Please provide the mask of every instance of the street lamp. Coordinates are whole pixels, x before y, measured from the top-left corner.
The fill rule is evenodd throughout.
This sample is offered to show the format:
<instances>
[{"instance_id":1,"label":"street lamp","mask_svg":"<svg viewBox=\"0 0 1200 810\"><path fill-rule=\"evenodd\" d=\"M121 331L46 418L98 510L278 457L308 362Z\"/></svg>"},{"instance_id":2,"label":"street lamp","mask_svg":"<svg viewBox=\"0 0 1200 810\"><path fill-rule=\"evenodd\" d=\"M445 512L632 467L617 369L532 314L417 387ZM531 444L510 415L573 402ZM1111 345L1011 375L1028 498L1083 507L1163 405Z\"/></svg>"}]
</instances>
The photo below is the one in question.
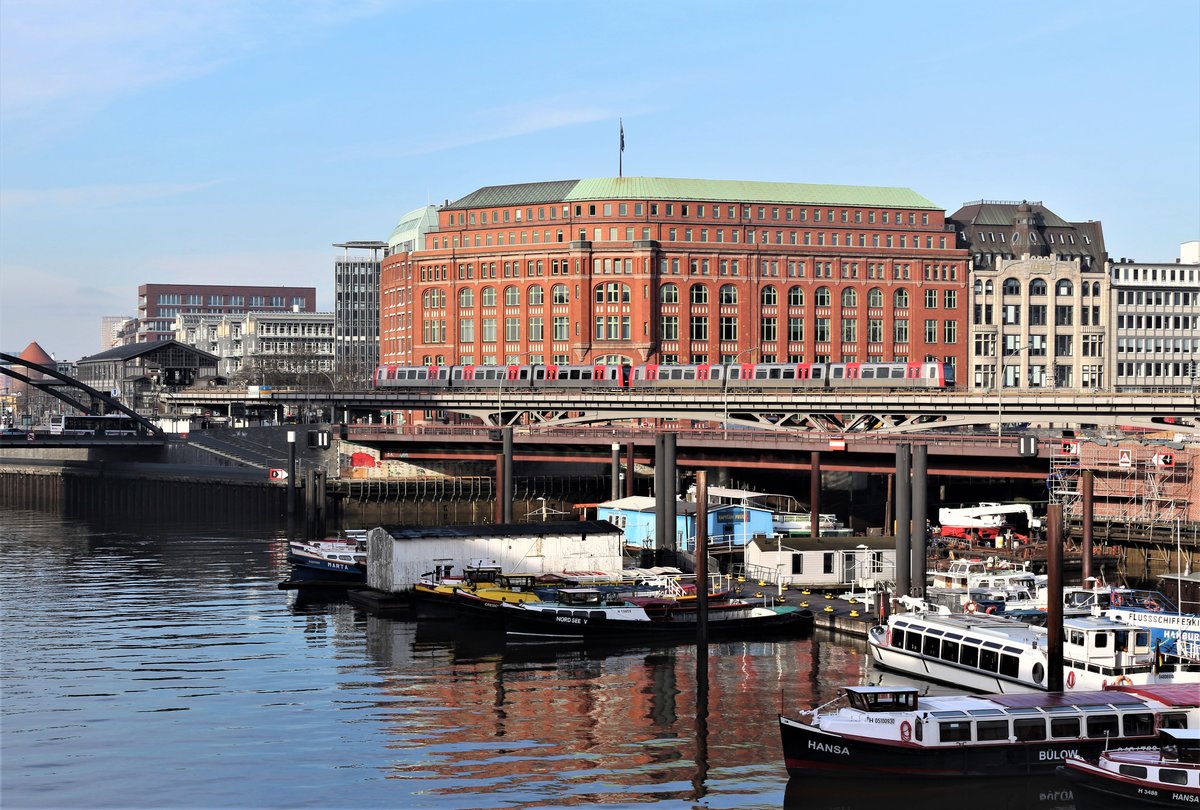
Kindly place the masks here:
<instances>
[{"instance_id":1,"label":"street lamp","mask_svg":"<svg viewBox=\"0 0 1200 810\"><path fill-rule=\"evenodd\" d=\"M738 358L745 354L757 351L759 347L750 347L740 351L735 354L730 362L724 364L724 368L722 373L723 391L723 439L727 439L728 435L729 412L728 391L728 383L733 367L737 365Z\"/></svg>"},{"instance_id":2,"label":"street lamp","mask_svg":"<svg viewBox=\"0 0 1200 810\"><path fill-rule=\"evenodd\" d=\"M1005 386L1004 373L1005 367L1004 358L1011 356L1017 356L1021 353L1032 348L1034 344L1032 337L1026 345L1015 348L1010 355L1005 348L1000 347L1000 362L998 366L996 383L997 397L997 445L1002 445L1003 432L1002 409L1002 394ZM1020 379L1018 372L1018 384ZM1021 366L1017 365L1018 371Z\"/></svg>"}]
</instances>

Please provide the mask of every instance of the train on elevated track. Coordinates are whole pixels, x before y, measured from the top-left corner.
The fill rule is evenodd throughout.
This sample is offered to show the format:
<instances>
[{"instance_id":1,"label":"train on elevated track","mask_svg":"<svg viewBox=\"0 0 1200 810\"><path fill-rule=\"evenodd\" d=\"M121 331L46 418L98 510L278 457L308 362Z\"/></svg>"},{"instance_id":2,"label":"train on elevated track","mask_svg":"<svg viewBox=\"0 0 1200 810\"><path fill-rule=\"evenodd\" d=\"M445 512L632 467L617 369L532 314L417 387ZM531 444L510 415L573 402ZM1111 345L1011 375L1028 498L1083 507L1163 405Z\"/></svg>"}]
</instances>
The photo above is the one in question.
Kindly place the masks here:
<instances>
[{"instance_id":1,"label":"train on elevated track","mask_svg":"<svg viewBox=\"0 0 1200 810\"><path fill-rule=\"evenodd\" d=\"M491 389L616 389L649 390L676 389L730 391L746 390L871 389L888 390L949 389L955 386L954 366L943 362L892 362L669 364L521 365L457 365L435 366L379 365L374 374L374 386L379 389L455 389L464 390Z\"/></svg>"}]
</instances>

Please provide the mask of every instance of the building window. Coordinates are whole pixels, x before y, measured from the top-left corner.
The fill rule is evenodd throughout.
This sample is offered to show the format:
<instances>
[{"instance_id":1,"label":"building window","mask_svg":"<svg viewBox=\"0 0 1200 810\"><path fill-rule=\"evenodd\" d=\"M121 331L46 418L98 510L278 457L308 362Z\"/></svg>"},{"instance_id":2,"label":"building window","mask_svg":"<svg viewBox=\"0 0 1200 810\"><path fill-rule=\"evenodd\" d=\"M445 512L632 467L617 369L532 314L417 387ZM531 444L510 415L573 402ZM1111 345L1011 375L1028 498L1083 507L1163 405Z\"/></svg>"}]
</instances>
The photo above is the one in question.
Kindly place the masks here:
<instances>
[{"instance_id":1,"label":"building window","mask_svg":"<svg viewBox=\"0 0 1200 810\"><path fill-rule=\"evenodd\" d=\"M905 289L902 288L895 291L894 296L894 307L898 309L907 309L910 304L910 299L909 292Z\"/></svg>"},{"instance_id":2,"label":"building window","mask_svg":"<svg viewBox=\"0 0 1200 810\"><path fill-rule=\"evenodd\" d=\"M708 290L706 286L702 284L695 284L690 289L690 302L694 305L706 305L708 302Z\"/></svg>"},{"instance_id":3,"label":"building window","mask_svg":"<svg viewBox=\"0 0 1200 810\"><path fill-rule=\"evenodd\" d=\"M569 303L569 295L567 286L562 284L557 284L552 287L552 304L565 304Z\"/></svg>"},{"instance_id":4,"label":"building window","mask_svg":"<svg viewBox=\"0 0 1200 810\"><path fill-rule=\"evenodd\" d=\"M721 316L719 321L720 335L720 340L725 341L736 341L738 338L738 318L735 316Z\"/></svg>"},{"instance_id":5,"label":"building window","mask_svg":"<svg viewBox=\"0 0 1200 810\"><path fill-rule=\"evenodd\" d=\"M704 316L695 316L690 319L690 338L694 341L708 341L708 318Z\"/></svg>"},{"instance_id":6,"label":"building window","mask_svg":"<svg viewBox=\"0 0 1200 810\"><path fill-rule=\"evenodd\" d=\"M679 290L677 285L672 283L664 284L660 289L660 302L664 304L679 304Z\"/></svg>"},{"instance_id":7,"label":"building window","mask_svg":"<svg viewBox=\"0 0 1200 810\"><path fill-rule=\"evenodd\" d=\"M818 307L827 307L831 306L831 294L829 288L822 286L815 291L814 298L814 304Z\"/></svg>"},{"instance_id":8,"label":"building window","mask_svg":"<svg viewBox=\"0 0 1200 810\"><path fill-rule=\"evenodd\" d=\"M661 317L661 339L664 341L675 341L679 339L679 321L678 316L671 315Z\"/></svg>"},{"instance_id":9,"label":"building window","mask_svg":"<svg viewBox=\"0 0 1200 810\"><path fill-rule=\"evenodd\" d=\"M778 296L776 288L773 286L769 285L764 287L761 293L761 304L764 306L775 306L778 302Z\"/></svg>"}]
</instances>

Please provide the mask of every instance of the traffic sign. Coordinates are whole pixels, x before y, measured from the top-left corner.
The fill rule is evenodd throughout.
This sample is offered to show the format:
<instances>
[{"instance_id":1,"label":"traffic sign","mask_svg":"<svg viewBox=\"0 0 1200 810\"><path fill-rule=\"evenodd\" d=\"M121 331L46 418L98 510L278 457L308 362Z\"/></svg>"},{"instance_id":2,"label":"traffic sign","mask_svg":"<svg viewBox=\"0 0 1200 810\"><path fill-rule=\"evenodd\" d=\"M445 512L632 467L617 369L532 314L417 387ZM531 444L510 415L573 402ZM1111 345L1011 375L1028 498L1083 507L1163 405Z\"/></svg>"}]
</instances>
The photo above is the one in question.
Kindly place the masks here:
<instances>
[{"instance_id":1,"label":"traffic sign","mask_svg":"<svg viewBox=\"0 0 1200 810\"><path fill-rule=\"evenodd\" d=\"M1119 450L1119 459L1118 466L1121 468L1130 468L1133 466L1132 457L1132 450Z\"/></svg>"},{"instance_id":2,"label":"traffic sign","mask_svg":"<svg viewBox=\"0 0 1200 810\"><path fill-rule=\"evenodd\" d=\"M286 480L288 477L288 473L286 470L277 468L271 468L269 471L269 476L270 480Z\"/></svg>"},{"instance_id":3,"label":"traffic sign","mask_svg":"<svg viewBox=\"0 0 1200 810\"><path fill-rule=\"evenodd\" d=\"M1077 456L1079 455L1079 442L1075 441L1063 441L1061 444L1061 454Z\"/></svg>"},{"instance_id":4,"label":"traffic sign","mask_svg":"<svg viewBox=\"0 0 1200 810\"><path fill-rule=\"evenodd\" d=\"M1153 462L1156 466L1165 467L1174 467L1174 456L1170 453L1160 453L1153 456Z\"/></svg>"},{"instance_id":5,"label":"traffic sign","mask_svg":"<svg viewBox=\"0 0 1200 810\"><path fill-rule=\"evenodd\" d=\"M846 444L845 439L839 438L831 438L829 441L829 450L846 450Z\"/></svg>"}]
</instances>

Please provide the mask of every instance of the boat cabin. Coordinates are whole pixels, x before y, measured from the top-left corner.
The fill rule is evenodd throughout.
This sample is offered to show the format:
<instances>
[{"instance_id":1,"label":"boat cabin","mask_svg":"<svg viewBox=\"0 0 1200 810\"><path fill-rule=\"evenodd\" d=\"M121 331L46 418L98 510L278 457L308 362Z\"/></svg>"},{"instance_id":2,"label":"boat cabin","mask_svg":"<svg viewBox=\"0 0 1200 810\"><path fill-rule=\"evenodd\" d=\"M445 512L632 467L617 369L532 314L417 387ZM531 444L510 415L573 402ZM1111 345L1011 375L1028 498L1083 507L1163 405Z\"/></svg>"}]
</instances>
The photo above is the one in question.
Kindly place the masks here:
<instances>
[{"instance_id":1,"label":"boat cabin","mask_svg":"<svg viewBox=\"0 0 1200 810\"><path fill-rule=\"evenodd\" d=\"M916 711L918 703L918 690L910 687L853 686L843 689L851 708L870 713L906 711Z\"/></svg>"},{"instance_id":2,"label":"boat cabin","mask_svg":"<svg viewBox=\"0 0 1200 810\"><path fill-rule=\"evenodd\" d=\"M1160 732L1160 741L1164 759L1193 764L1200 764L1200 729L1173 729L1163 728Z\"/></svg>"},{"instance_id":3,"label":"boat cabin","mask_svg":"<svg viewBox=\"0 0 1200 810\"><path fill-rule=\"evenodd\" d=\"M558 590L558 603L563 606L578 607L604 607L604 595L601 590L592 588L568 588Z\"/></svg>"}]
</instances>

